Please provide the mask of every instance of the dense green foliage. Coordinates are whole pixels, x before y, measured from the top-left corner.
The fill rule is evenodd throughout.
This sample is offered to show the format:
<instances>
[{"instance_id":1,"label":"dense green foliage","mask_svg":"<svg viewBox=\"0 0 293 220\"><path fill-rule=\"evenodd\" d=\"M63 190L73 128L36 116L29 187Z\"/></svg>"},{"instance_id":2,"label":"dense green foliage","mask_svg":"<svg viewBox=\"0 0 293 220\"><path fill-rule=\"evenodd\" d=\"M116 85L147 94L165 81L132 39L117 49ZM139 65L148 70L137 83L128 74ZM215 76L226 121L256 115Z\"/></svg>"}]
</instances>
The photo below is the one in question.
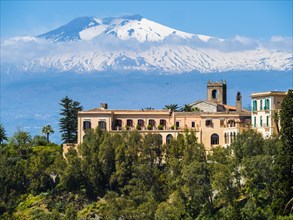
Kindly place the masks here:
<instances>
[{"instance_id":1,"label":"dense green foliage","mask_svg":"<svg viewBox=\"0 0 293 220\"><path fill-rule=\"evenodd\" d=\"M260 135L251 130L238 135L234 143L228 148L218 147L214 148L211 154L207 155L203 145L197 143L195 135L192 131L185 131L169 144L163 146L161 136L157 134L148 134L143 136L137 131L114 133L102 131L98 128L87 130L83 143L75 149L71 148L66 155L66 161L62 156L62 148L52 143L48 143L45 136L36 136L32 139L29 133L19 130L5 143L1 142L0 153L0 219L44 219L48 220L67 219L154 219L158 220L171 219L175 220L208 219L292 219L293 198L292 191L292 168L293 94L291 90L284 100L280 114L281 125L280 136L264 140ZM1 132L5 133L4 126Z\"/></svg>"},{"instance_id":2,"label":"dense green foliage","mask_svg":"<svg viewBox=\"0 0 293 220\"><path fill-rule=\"evenodd\" d=\"M285 193L280 190L279 184L286 184L278 172L281 168L273 161L282 154L283 144L278 138L264 140L260 135L250 131L239 135L234 143L228 148L216 147L211 155L206 155L203 145L197 143L194 133L187 131L167 146L162 144L161 135L149 134L143 137L137 131L113 134L96 129L88 130L84 141L78 148L78 153L72 148L67 155L67 161L62 158L61 148L57 145L35 146L26 141L28 135L18 131L7 145L2 145L0 155L0 214L3 219L94 219L98 217L102 219L234 219L274 219L289 214L291 206L285 204L289 202L279 197Z\"/></svg>"},{"instance_id":3,"label":"dense green foliage","mask_svg":"<svg viewBox=\"0 0 293 220\"><path fill-rule=\"evenodd\" d=\"M78 124L77 120L78 116L78 111L82 111L83 107L82 106L81 107L79 102L73 100L66 96L66 97L62 99L60 103L59 103L62 107L60 115L62 116L59 123L60 125L61 139L66 143L76 143L77 141L77 130Z\"/></svg>"}]
</instances>

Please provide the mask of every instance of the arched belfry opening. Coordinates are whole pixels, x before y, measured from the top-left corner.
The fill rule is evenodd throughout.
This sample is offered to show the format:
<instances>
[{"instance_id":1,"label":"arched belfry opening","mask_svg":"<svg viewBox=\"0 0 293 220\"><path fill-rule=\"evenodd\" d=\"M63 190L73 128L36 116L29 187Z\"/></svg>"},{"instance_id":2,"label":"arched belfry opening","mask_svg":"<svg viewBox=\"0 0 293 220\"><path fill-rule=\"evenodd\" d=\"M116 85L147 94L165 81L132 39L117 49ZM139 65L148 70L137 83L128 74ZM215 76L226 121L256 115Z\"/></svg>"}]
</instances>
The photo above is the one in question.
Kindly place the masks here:
<instances>
[{"instance_id":1,"label":"arched belfry opening","mask_svg":"<svg viewBox=\"0 0 293 220\"><path fill-rule=\"evenodd\" d=\"M218 91L217 90L213 90L212 93L212 98L214 99L218 99Z\"/></svg>"},{"instance_id":2,"label":"arched belfry opening","mask_svg":"<svg viewBox=\"0 0 293 220\"><path fill-rule=\"evenodd\" d=\"M208 101L221 104L227 104L227 90L226 81L222 81L222 80L218 82L216 82L208 81L207 86L207 97Z\"/></svg>"}]
</instances>

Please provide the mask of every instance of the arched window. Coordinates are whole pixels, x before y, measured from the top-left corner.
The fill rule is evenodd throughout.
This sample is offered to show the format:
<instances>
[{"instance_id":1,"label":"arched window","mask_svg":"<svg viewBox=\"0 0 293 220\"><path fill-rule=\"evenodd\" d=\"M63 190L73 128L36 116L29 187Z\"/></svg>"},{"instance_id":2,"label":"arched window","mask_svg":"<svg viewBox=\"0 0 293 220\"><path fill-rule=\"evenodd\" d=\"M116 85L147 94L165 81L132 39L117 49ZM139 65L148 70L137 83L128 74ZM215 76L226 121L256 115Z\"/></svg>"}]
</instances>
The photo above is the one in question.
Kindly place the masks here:
<instances>
[{"instance_id":1,"label":"arched window","mask_svg":"<svg viewBox=\"0 0 293 220\"><path fill-rule=\"evenodd\" d=\"M263 102L264 101L260 100L260 110L262 110Z\"/></svg>"},{"instance_id":2,"label":"arched window","mask_svg":"<svg viewBox=\"0 0 293 220\"><path fill-rule=\"evenodd\" d=\"M228 127L235 127L235 121L233 120L229 120L228 123Z\"/></svg>"},{"instance_id":3,"label":"arched window","mask_svg":"<svg viewBox=\"0 0 293 220\"><path fill-rule=\"evenodd\" d=\"M85 121L83 121L83 130L91 129L91 121L87 120Z\"/></svg>"},{"instance_id":4,"label":"arched window","mask_svg":"<svg viewBox=\"0 0 293 220\"><path fill-rule=\"evenodd\" d=\"M219 144L219 138L218 134L212 134L211 137L211 145L215 145Z\"/></svg>"},{"instance_id":5,"label":"arched window","mask_svg":"<svg viewBox=\"0 0 293 220\"><path fill-rule=\"evenodd\" d=\"M127 126L132 127L133 125L133 120L131 119L127 119Z\"/></svg>"},{"instance_id":6,"label":"arched window","mask_svg":"<svg viewBox=\"0 0 293 220\"><path fill-rule=\"evenodd\" d=\"M144 126L144 120L140 119L138 119L138 125L142 127Z\"/></svg>"},{"instance_id":7,"label":"arched window","mask_svg":"<svg viewBox=\"0 0 293 220\"><path fill-rule=\"evenodd\" d=\"M218 99L218 91L216 90L212 90L212 98L214 99Z\"/></svg>"},{"instance_id":8,"label":"arched window","mask_svg":"<svg viewBox=\"0 0 293 220\"><path fill-rule=\"evenodd\" d=\"M233 132L230 132L230 142L231 144L235 141L234 140Z\"/></svg>"},{"instance_id":9,"label":"arched window","mask_svg":"<svg viewBox=\"0 0 293 220\"><path fill-rule=\"evenodd\" d=\"M100 130L104 130L105 132L106 128L106 122L104 121L99 121L98 125L100 129Z\"/></svg>"},{"instance_id":10,"label":"arched window","mask_svg":"<svg viewBox=\"0 0 293 220\"><path fill-rule=\"evenodd\" d=\"M148 126L148 130L152 130L155 129L155 124L156 124L155 120L151 119L150 118Z\"/></svg>"},{"instance_id":11,"label":"arched window","mask_svg":"<svg viewBox=\"0 0 293 220\"><path fill-rule=\"evenodd\" d=\"M160 125L165 126L166 124L166 120L164 119L160 119Z\"/></svg>"},{"instance_id":12,"label":"arched window","mask_svg":"<svg viewBox=\"0 0 293 220\"><path fill-rule=\"evenodd\" d=\"M166 144L170 144L172 142L173 138L174 137L170 134L169 133L166 137Z\"/></svg>"}]
</instances>

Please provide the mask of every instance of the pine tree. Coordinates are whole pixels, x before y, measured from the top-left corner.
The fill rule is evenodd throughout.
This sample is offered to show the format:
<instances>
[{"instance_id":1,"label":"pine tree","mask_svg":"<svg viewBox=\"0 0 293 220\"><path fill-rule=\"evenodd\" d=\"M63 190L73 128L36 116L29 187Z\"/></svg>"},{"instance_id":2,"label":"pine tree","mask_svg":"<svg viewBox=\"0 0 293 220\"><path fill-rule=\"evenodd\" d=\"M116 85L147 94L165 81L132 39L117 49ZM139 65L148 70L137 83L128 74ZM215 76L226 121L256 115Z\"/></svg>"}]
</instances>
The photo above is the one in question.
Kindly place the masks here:
<instances>
[{"instance_id":1,"label":"pine tree","mask_svg":"<svg viewBox=\"0 0 293 220\"><path fill-rule=\"evenodd\" d=\"M62 134L61 139L66 143L73 143L77 141L77 113L83 109L79 102L73 100L66 96L67 97L63 98L59 104L63 107L61 111L60 115L63 116L60 120L60 131Z\"/></svg>"}]
</instances>

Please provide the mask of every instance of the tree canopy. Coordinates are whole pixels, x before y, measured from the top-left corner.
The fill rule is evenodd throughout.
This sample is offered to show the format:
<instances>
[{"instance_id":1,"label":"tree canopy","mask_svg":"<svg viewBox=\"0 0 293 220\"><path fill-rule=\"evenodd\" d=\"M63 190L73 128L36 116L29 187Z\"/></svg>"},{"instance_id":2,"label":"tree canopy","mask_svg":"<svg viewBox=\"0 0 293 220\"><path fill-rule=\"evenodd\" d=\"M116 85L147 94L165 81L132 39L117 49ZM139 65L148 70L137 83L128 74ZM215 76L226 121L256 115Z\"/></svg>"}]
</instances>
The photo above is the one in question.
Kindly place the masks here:
<instances>
[{"instance_id":1,"label":"tree canopy","mask_svg":"<svg viewBox=\"0 0 293 220\"><path fill-rule=\"evenodd\" d=\"M290 198L291 176L287 170L291 163L286 155L291 155L290 147L291 133L286 128L287 124L282 122L287 117L292 117L290 107L284 105L281 113L281 140L277 136L266 140L260 135L250 130L238 135L231 146L224 148L220 146L213 148L211 152L207 153L204 146L198 143L195 132L186 130L179 135L166 145L162 144L162 136L158 134L147 134L143 135L138 131L119 132L112 133L96 128L87 130L83 142L76 148L70 148L64 161L60 146L53 143L49 143L39 136L32 138L29 133L19 130L10 138L8 144L0 148L0 219L159 219L267 219L292 219ZM290 105L290 101L284 101Z\"/></svg>"},{"instance_id":2,"label":"tree canopy","mask_svg":"<svg viewBox=\"0 0 293 220\"><path fill-rule=\"evenodd\" d=\"M66 96L66 97L61 100L59 104L60 104L62 108L60 113L61 117L59 122L60 126L61 138L65 143L75 143L77 140L77 130L78 124L77 120L78 116L78 111L82 111L83 107L81 106L79 102L73 100Z\"/></svg>"}]
</instances>

